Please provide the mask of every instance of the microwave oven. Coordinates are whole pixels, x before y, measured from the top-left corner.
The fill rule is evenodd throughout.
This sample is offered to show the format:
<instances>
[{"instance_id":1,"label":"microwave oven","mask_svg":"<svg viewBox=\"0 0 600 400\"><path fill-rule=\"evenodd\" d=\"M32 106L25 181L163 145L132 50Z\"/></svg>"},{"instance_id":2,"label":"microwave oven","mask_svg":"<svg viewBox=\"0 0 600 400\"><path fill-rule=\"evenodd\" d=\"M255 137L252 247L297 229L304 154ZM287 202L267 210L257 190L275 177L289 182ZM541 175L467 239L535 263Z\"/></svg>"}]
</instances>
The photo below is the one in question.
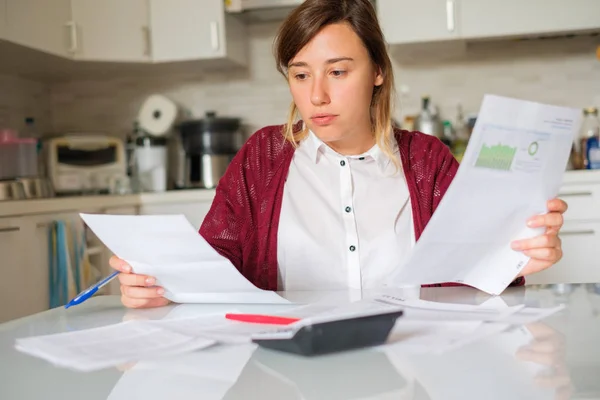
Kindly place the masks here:
<instances>
[{"instance_id":1,"label":"microwave oven","mask_svg":"<svg viewBox=\"0 0 600 400\"><path fill-rule=\"evenodd\" d=\"M109 192L111 183L116 179L126 176L127 169L127 163L124 143L121 139L104 135L71 135L47 139L44 145L47 174L57 194L94 193L102 193Z\"/></svg>"}]
</instances>

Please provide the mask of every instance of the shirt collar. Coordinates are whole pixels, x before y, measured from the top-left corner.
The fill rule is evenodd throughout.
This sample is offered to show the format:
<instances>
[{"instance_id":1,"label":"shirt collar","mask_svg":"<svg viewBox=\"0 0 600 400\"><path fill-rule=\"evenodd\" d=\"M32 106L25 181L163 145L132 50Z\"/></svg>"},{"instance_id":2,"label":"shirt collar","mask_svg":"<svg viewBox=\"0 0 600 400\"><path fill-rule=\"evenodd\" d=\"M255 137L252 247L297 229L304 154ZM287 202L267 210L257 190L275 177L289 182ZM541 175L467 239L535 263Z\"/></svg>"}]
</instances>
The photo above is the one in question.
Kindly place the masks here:
<instances>
[{"instance_id":1,"label":"shirt collar","mask_svg":"<svg viewBox=\"0 0 600 400\"><path fill-rule=\"evenodd\" d=\"M366 159L370 158L374 160L381 172L384 172L391 160L382 150L377 143L372 148L360 155L347 156L343 156L333 150L322 141L310 130L308 136L306 143L308 147L308 151L311 158L315 163L318 163L321 157L327 152L334 155L339 158L358 159ZM392 140L393 152L395 156L398 152L398 146L396 140Z\"/></svg>"}]
</instances>

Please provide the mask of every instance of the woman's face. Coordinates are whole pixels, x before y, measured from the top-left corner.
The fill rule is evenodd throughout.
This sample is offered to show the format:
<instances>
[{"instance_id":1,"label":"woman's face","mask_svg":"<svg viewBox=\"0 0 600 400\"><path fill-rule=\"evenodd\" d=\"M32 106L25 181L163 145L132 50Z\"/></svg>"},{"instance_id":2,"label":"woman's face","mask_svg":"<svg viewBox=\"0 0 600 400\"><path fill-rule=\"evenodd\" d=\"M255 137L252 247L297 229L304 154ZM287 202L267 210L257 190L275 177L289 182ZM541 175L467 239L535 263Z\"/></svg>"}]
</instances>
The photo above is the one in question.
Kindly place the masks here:
<instances>
[{"instance_id":1,"label":"woman's face","mask_svg":"<svg viewBox=\"0 0 600 400\"><path fill-rule=\"evenodd\" d=\"M383 84L383 76L373 64L365 47L360 39L349 25L345 23L326 25L288 64L288 79L293 99L305 123L321 140L342 154L366 151L373 143L370 118L370 105L374 87Z\"/></svg>"}]
</instances>

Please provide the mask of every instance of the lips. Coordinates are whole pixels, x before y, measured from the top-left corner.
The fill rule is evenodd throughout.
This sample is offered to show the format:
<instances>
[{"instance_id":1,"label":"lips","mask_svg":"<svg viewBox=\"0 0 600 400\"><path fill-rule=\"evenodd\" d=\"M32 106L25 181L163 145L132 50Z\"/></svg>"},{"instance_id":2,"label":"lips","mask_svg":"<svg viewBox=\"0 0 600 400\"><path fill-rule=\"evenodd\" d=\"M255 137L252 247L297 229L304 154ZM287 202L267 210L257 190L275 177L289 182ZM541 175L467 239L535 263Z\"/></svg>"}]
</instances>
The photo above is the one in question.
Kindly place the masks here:
<instances>
[{"instance_id":1,"label":"lips","mask_svg":"<svg viewBox=\"0 0 600 400\"><path fill-rule=\"evenodd\" d=\"M311 117L312 121L316 124L320 126L328 125L332 123L337 117L337 115L331 114L316 114Z\"/></svg>"}]
</instances>

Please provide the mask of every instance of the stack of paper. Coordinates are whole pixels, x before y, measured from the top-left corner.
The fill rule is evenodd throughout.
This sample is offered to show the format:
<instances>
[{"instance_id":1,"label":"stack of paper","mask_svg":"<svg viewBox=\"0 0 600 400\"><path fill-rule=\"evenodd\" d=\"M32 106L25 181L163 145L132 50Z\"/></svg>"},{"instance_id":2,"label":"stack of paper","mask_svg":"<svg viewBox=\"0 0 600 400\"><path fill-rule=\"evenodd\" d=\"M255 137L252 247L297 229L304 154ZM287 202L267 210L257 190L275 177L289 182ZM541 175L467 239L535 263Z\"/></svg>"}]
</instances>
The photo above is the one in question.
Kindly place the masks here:
<instances>
[{"instance_id":1,"label":"stack of paper","mask_svg":"<svg viewBox=\"0 0 600 400\"><path fill-rule=\"evenodd\" d=\"M437 303L420 300L406 300L392 295L383 295L342 306L326 308L322 305L304 306L288 310L285 315L303 317L299 322L286 326L247 323L229 320L222 314L204 315L187 318L179 318L150 321L131 321L99 328L38 337L17 339L16 349L63 367L88 371L134 361L163 358L167 356L186 353L218 344L228 345L249 344L253 338L288 337L307 324L383 313L402 308L406 314L398 319L389 339L389 343L397 343L401 348L411 352L441 353L504 330L514 324L529 323L559 311L562 307L547 309L526 308L522 306L512 307L492 307Z\"/></svg>"}]
</instances>

